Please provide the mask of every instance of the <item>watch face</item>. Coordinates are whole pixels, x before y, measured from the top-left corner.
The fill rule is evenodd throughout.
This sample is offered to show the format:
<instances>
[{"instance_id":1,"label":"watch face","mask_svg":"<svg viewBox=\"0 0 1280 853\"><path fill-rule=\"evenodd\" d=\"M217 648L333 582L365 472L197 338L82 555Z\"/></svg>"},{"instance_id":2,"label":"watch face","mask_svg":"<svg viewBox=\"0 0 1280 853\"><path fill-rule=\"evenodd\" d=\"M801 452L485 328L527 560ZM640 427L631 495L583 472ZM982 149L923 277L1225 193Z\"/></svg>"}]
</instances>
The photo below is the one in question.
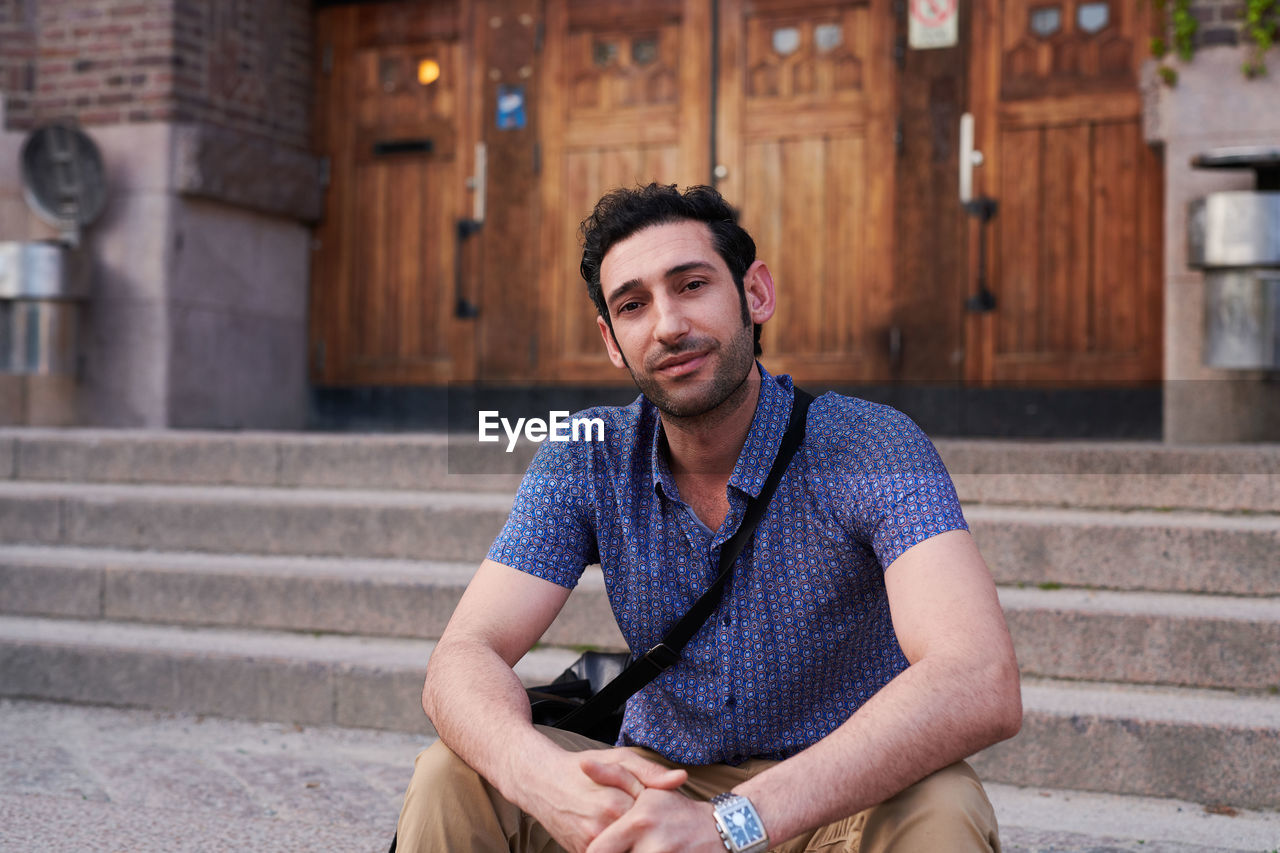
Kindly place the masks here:
<instances>
[{"instance_id":1,"label":"watch face","mask_svg":"<svg viewBox=\"0 0 1280 853\"><path fill-rule=\"evenodd\" d=\"M757 819L753 809L748 806L742 806L729 813L726 817L726 821L732 840L737 847L744 848L764 837L763 829Z\"/></svg>"}]
</instances>

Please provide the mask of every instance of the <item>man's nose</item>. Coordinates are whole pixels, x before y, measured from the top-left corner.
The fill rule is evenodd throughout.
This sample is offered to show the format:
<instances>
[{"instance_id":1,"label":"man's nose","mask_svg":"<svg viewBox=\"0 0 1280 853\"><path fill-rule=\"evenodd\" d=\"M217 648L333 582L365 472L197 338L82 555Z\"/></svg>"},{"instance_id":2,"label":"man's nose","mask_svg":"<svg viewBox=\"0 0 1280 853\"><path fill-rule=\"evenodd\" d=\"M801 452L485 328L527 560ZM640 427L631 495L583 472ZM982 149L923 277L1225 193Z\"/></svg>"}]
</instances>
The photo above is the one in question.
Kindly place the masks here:
<instances>
[{"instance_id":1,"label":"man's nose","mask_svg":"<svg viewBox=\"0 0 1280 853\"><path fill-rule=\"evenodd\" d=\"M654 304L657 316L654 329L654 336L659 342L669 345L676 343L691 331L686 312L672 299L660 299Z\"/></svg>"}]
</instances>

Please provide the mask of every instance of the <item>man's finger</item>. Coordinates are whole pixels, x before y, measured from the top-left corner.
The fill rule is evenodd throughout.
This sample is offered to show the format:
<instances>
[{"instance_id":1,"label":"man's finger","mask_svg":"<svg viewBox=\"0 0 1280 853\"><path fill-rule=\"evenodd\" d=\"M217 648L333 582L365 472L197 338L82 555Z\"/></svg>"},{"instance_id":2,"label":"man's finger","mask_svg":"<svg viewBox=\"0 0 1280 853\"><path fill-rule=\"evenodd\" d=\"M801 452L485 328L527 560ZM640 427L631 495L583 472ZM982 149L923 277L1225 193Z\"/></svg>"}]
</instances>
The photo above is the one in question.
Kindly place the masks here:
<instances>
[{"instance_id":1,"label":"man's finger","mask_svg":"<svg viewBox=\"0 0 1280 853\"><path fill-rule=\"evenodd\" d=\"M623 762L641 783L645 787L672 790L681 786L687 781L688 773L682 769L669 769L659 764L647 760L630 753Z\"/></svg>"},{"instance_id":2,"label":"man's finger","mask_svg":"<svg viewBox=\"0 0 1280 853\"><path fill-rule=\"evenodd\" d=\"M616 762L602 762L592 758L583 757L580 762L580 766L583 771L590 779L598 784L620 789L635 799L645 788L645 784L629 769Z\"/></svg>"},{"instance_id":3,"label":"man's finger","mask_svg":"<svg viewBox=\"0 0 1280 853\"><path fill-rule=\"evenodd\" d=\"M623 818L613 823L594 838L588 847L586 853L626 853L632 849L636 834L636 829Z\"/></svg>"}]
</instances>

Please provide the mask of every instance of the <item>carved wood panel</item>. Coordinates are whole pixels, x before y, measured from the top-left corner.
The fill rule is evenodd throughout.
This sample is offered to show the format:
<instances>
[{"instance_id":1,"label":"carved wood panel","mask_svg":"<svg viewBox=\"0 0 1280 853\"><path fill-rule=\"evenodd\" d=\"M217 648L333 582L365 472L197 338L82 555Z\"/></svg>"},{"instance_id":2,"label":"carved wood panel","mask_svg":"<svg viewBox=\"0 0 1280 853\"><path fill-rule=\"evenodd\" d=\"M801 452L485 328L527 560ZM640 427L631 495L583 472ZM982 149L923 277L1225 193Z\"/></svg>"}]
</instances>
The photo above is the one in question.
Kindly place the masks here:
<instances>
[{"instance_id":1,"label":"carved wood panel","mask_svg":"<svg viewBox=\"0 0 1280 853\"><path fill-rule=\"evenodd\" d=\"M1135 45L1138 41L1136 4L1127 0L1006 0L1001 18L1001 96L1006 99L1041 97L1046 95L1133 89L1136 84Z\"/></svg>"},{"instance_id":2,"label":"carved wood panel","mask_svg":"<svg viewBox=\"0 0 1280 853\"><path fill-rule=\"evenodd\" d=\"M413 5L390 4L329 8L318 14L317 33L328 67L319 74L318 148L330 158L330 176L325 219L317 229L312 282L312 369L319 385L435 383L469 377L474 371L474 329L458 322L453 309L457 258L453 223L465 213L465 170L471 146L465 141L470 96L464 46L458 36L459 5L448 2L427 10Z\"/></svg>"},{"instance_id":3,"label":"carved wood panel","mask_svg":"<svg viewBox=\"0 0 1280 853\"><path fill-rule=\"evenodd\" d=\"M1162 339L1160 270L1162 166L1159 153L1143 141L1137 70L1144 57L1148 21L1135 4L1109 0L982 0L976 14L973 65L978 146L987 157L975 174L978 192L996 199L999 211L986 230L971 224L971 256L977 257L977 239L987 240L989 282L997 300L994 312L969 316L967 376L986 381L1040 384L1144 382L1160 378ZM971 292L976 291L976 270L970 268Z\"/></svg>"},{"instance_id":4,"label":"carved wood panel","mask_svg":"<svg viewBox=\"0 0 1280 853\"><path fill-rule=\"evenodd\" d=\"M611 188L653 182L686 184L707 182L710 125L709 86L710 5L704 0L637 2L633 0L552 0L547 4L545 62L549 78L540 103L545 121L543 167L543 249L546 272L540 284L543 307L538 376L545 380L602 383L631 381L609 363L595 324L595 313L578 270L581 256L578 227L599 197Z\"/></svg>"},{"instance_id":5,"label":"carved wood panel","mask_svg":"<svg viewBox=\"0 0 1280 853\"><path fill-rule=\"evenodd\" d=\"M891 67L892 16L887 3L780 0L723 0L719 132L721 160L729 169L719 188L742 209L743 223L756 239L758 254L771 268L779 295L777 311L762 332L763 355L770 368L791 373L801 382L855 382L888 379L890 372L887 344L893 311L893 148L894 90Z\"/></svg>"}]
</instances>

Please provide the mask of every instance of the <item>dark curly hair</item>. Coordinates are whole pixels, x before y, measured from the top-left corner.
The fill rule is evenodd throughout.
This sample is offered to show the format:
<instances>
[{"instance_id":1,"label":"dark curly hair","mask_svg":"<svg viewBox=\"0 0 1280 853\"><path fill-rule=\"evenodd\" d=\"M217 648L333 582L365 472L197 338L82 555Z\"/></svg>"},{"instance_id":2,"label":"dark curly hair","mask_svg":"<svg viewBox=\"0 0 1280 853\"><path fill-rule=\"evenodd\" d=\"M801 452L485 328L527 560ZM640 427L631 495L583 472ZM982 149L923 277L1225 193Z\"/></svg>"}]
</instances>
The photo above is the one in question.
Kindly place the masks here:
<instances>
[{"instance_id":1,"label":"dark curly hair","mask_svg":"<svg viewBox=\"0 0 1280 853\"><path fill-rule=\"evenodd\" d=\"M580 269L590 297L612 333L612 324L602 290L600 274L603 258L611 247L647 227L687 220L705 223L711 232L712 245L726 264L739 291L744 323L750 322L744 287L745 273L755 260L756 247L754 241L738 222L738 213L714 188L707 186L690 186L682 194L676 186L651 183L646 186L614 189L600 199L592 212L581 224L583 251ZM759 324L754 326L755 354L761 355Z\"/></svg>"}]
</instances>

